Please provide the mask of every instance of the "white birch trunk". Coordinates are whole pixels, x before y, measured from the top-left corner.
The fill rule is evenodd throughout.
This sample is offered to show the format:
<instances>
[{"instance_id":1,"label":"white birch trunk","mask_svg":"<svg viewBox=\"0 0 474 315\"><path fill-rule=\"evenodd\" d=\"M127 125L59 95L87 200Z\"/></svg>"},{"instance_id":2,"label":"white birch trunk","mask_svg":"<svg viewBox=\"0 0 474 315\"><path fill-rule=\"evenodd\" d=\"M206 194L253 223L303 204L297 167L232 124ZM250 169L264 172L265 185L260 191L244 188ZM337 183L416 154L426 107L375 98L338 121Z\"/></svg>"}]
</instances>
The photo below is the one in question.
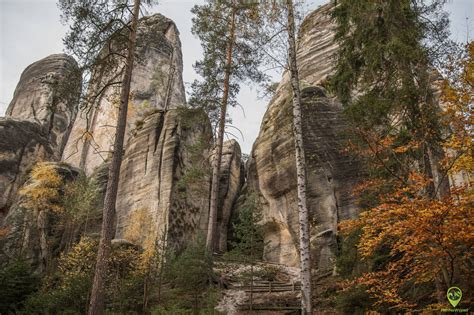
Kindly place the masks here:
<instances>
[{"instance_id":1,"label":"white birch trunk","mask_svg":"<svg viewBox=\"0 0 474 315\"><path fill-rule=\"evenodd\" d=\"M307 184L305 154L303 145L302 126L301 100L297 65L296 54L295 25L292 0L287 0L288 20L287 25L289 48L288 62L291 78L291 84L293 96L293 130L295 141L295 152L297 176L297 191L298 201L299 223L300 259L301 275L301 302L302 314L307 315L312 313L312 308L311 297L312 293L311 282L311 269L310 248L309 227L308 212L306 196L306 190Z\"/></svg>"}]
</instances>

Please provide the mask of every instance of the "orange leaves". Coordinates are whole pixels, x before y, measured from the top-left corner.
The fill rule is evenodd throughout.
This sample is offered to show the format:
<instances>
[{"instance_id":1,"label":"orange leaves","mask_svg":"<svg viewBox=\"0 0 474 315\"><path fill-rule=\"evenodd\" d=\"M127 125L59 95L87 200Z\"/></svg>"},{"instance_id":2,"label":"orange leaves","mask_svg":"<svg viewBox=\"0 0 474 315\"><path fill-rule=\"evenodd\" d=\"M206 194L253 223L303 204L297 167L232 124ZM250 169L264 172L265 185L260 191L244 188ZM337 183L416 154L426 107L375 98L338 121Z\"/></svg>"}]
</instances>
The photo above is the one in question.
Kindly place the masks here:
<instances>
[{"instance_id":1,"label":"orange leaves","mask_svg":"<svg viewBox=\"0 0 474 315\"><path fill-rule=\"evenodd\" d=\"M450 136L445 143L445 148L447 152L447 156L443 162L444 166L452 173L456 173L462 170L472 174L474 171L474 145L473 141L474 119L474 41L467 45L467 57L459 62L463 70L454 83L444 82L442 98L444 102L444 123L451 131Z\"/></svg>"},{"instance_id":2,"label":"orange leaves","mask_svg":"<svg viewBox=\"0 0 474 315\"><path fill-rule=\"evenodd\" d=\"M387 303L396 308L412 308L412 303L402 300L398 294L408 282L423 283L433 281L444 271L451 277L455 277L452 273L451 263L457 263L468 262L474 255L466 250L474 245L474 210L472 206L473 193L466 187L455 190L450 198L441 201L432 199L420 194L416 194L416 188L423 179L419 174L409 175L414 187L403 187L384 198L385 202L376 207L362 213L359 219L341 224L341 230L347 232L355 228L362 227L362 233L358 248L359 254L366 259L375 255L380 246L390 246L389 263L381 271L365 273L349 285L358 285L362 284L368 287L368 293L380 303ZM448 286L453 283L444 283Z\"/></svg>"},{"instance_id":3,"label":"orange leaves","mask_svg":"<svg viewBox=\"0 0 474 315\"><path fill-rule=\"evenodd\" d=\"M360 200L370 200L358 219L340 223L340 231L345 234L359 228L362 232L357 247L358 254L369 264L378 259L378 263L370 266L368 271L352 281L347 281L343 284L347 287L363 285L378 304L395 309L414 309L419 300L407 293L408 288L422 284L433 291L435 286L439 296L444 294L443 289L464 282L468 285L472 271L468 269L474 259L474 224L474 191L472 177L474 170L474 42L468 45L468 57L460 61L464 70L459 75L456 82L444 82L442 98L443 108L439 137L435 137L434 129L426 128L423 120L406 129L389 126L367 130L357 127L356 132L365 143L354 151L371 162L369 166L371 178L354 189ZM467 179L451 187L449 196L437 197L439 178L458 173L468 174ZM444 159L437 167L433 153L437 150L446 152ZM460 69L458 64L451 69Z\"/></svg>"}]
</instances>

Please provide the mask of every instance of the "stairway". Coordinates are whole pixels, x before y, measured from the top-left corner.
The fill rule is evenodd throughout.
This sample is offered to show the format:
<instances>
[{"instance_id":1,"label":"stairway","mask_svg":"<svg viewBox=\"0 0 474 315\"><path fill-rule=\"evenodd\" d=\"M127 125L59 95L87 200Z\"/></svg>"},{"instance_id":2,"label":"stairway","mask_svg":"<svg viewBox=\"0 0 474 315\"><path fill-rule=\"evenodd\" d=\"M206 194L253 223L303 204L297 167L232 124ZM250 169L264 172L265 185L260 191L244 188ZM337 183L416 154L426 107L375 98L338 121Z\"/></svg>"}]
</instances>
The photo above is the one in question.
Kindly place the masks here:
<instances>
[{"instance_id":1,"label":"stairway","mask_svg":"<svg viewBox=\"0 0 474 315\"><path fill-rule=\"evenodd\" d=\"M254 276L252 281L250 281L251 277L249 273L251 266L247 263L240 263L234 262L234 265L229 267L229 262L222 263L228 270L218 269L226 277L227 287L223 294L221 304L226 306L220 310L227 314L241 315L245 314L262 315L272 314L279 315L288 315L299 314L300 307L299 294L300 296L301 285L297 276L299 273L297 268L291 268L283 265L279 265L263 262L253 262ZM266 268L270 268L272 276L275 276L273 280L262 279L262 274L265 275Z\"/></svg>"}]
</instances>

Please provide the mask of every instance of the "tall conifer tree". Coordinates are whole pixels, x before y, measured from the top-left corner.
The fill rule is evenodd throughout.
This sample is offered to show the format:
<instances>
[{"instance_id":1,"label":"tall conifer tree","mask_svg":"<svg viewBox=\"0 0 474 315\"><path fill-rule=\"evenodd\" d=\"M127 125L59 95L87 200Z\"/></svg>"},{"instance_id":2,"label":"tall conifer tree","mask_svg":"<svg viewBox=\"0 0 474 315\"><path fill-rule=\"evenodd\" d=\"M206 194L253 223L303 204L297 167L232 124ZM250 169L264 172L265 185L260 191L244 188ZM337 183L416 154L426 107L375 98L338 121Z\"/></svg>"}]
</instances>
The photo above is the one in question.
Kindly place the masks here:
<instances>
[{"instance_id":1,"label":"tall conifer tree","mask_svg":"<svg viewBox=\"0 0 474 315\"><path fill-rule=\"evenodd\" d=\"M386 1L354 0L338 0L334 12L337 33L336 38L340 46L335 75L332 79L332 85L336 93L345 104L347 115L352 123L357 135L359 152L367 152L367 169L371 178L384 184L377 193L381 196L403 189L408 195L409 187L415 183L421 186L416 196L422 196L429 200L442 202L449 198L450 190L448 179L442 164L444 157L443 144L447 131L442 122L441 109L438 102L434 82L439 76L434 67L441 63L443 55L448 55L453 45L449 40L448 15L441 10L446 0L414 0ZM440 276L436 281L439 302L443 301L446 288L442 288L442 280ZM414 173L421 173L423 178L417 178ZM390 247L390 240L386 240L386 246Z\"/></svg>"},{"instance_id":2,"label":"tall conifer tree","mask_svg":"<svg viewBox=\"0 0 474 315\"><path fill-rule=\"evenodd\" d=\"M108 266L108 261L110 254L111 241L114 234L115 208L122 159L132 72L134 64L138 20L140 11L141 0L134 0L132 4L127 0L110 1L66 0L59 0L59 6L62 11L62 16L66 23L70 23L70 30L64 40L67 50L71 51L78 59L83 69L91 71L92 67L100 67L104 73L109 73L118 65L125 63L121 84L120 101L113 151L109 168L109 172L103 211L101 235L88 314L102 314L104 310L104 279ZM90 82L99 87L98 91L104 91L106 86L114 82ZM143 0L144 4L151 4L151 0Z\"/></svg>"},{"instance_id":3,"label":"tall conifer tree","mask_svg":"<svg viewBox=\"0 0 474 315\"><path fill-rule=\"evenodd\" d=\"M228 106L237 106L236 97L240 88L240 84L244 82L255 82L259 83L265 80L265 76L258 68L261 59L259 50L254 49L254 38L260 22L257 5L235 0L209 0L206 4L195 6L192 11L194 15L192 32L200 39L204 54L203 59L197 62L194 66L198 74L202 77L202 81L195 81L192 86L193 91L190 101L191 106L204 108L208 113L216 129L216 138L214 156L212 162L212 175L209 220L206 242L206 246L209 251L216 250L216 230L219 199L218 201L220 168L222 153L222 147L226 129Z\"/></svg>"}]
</instances>

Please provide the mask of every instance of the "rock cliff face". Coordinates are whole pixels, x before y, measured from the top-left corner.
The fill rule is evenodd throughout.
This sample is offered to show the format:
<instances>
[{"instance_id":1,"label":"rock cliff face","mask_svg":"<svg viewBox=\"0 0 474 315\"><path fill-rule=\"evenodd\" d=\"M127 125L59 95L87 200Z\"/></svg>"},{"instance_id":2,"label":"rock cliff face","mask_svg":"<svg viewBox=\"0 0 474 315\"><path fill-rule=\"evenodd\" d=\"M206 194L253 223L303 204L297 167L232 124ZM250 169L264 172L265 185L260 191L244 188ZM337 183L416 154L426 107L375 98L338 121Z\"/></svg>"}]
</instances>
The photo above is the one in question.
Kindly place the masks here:
<instances>
[{"instance_id":1,"label":"rock cliff face","mask_svg":"<svg viewBox=\"0 0 474 315\"><path fill-rule=\"evenodd\" d=\"M117 222L116 239L124 238L135 212L145 209L151 217L150 224L156 227L159 238L165 230L169 245L178 247L201 231L204 235L207 228L209 200L209 144L213 142L209 119L203 112L184 108L185 96L182 75L182 56L178 30L173 22L162 15L157 14L140 20L137 43L137 61L133 74L126 140L117 203ZM57 87L65 88L62 81L77 68L75 61L66 55L53 55L31 65L23 72L13 100L6 113L9 117L0 119L0 198L1 220L10 212L7 224L17 230L22 226L10 220L20 213L31 213L28 217L33 225L42 220L41 215L22 210L22 203L18 191L27 178L30 170L38 161L63 161L68 168L78 167L97 178L101 189L105 189L107 178L107 160L113 141L118 85L107 88L88 113L80 112L72 126L80 89L74 95L74 102L66 102ZM39 243L44 241L45 235L38 232L42 227L33 226L32 238L19 247L13 240L15 233L11 232L6 246L13 250L24 247L28 251L27 256L33 260L42 260L45 254ZM236 190L232 170L240 161L240 149L230 152L231 157L223 161L228 186L224 192L225 206L229 212ZM99 79L116 77L120 81L122 68L113 73L105 74L96 69L92 75ZM78 78L68 86L82 86ZM98 92L92 85L87 94L92 95ZM144 228L139 233L146 234L148 230Z\"/></svg>"},{"instance_id":2,"label":"rock cliff face","mask_svg":"<svg viewBox=\"0 0 474 315\"><path fill-rule=\"evenodd\" d=\"M152 16L142 18L139 22L139 27L137 37L136 63L133 71L131 89L132 96L129 107L128 124L126 139L130 137L133 129L143 123L143 118L155 110L172 109L185 104L185 95L182 77L182 56L178 30L173 22L160 14L156 14ZM88 175L98 166L102 164L109 156L114 139L114 133L119 97L120 85L115 84L108 87L95 101L92 108L87 111L82 111L78 114L63 156L63 160L76 166L83 168ZM121 81L123 68L123 61L114 73L103 73L97 68L93 75L95 79L110 82ZM89 99L98 93L99 88L91 87L88 92Z\"/></svg>"},{"instance_id":3,"label":"rock cliff face","mask_svg":"<svg viewBox=\"0 0 474 315\"><path fill-rule=\"evenodd\" d=\"M132 80L132 95L117 204L117 219L116 240L124 239L137 211L145 210L151 219L147 222L157 229L158 236L165 234L170 246L179 247L187 240L207 231L210 181L210 147L212 132L208 117L201 112L184 108L185 98L182 76L182 58L178 30L171 20L157 14L140 20L138 38L137 61ZM77 67L72 59L64 55L53 55L29 66L23 74L7 115L12 117L0 119L0 208L5 215L32 166L39 161L56 161L60 159L84 170L89 176L95 169L101 180L101 188L105 187L107 164L115 129L117 92L120 85L109 87L89 111L78 114L69 135L76 104L66 101L56 89L60 82ZM336 244L336 231L338 221L355 216L357 211L350 193L358 178L358 166L344 152L347 124L342 115L342 106L320 87L332 70L332 56L338 47L333 42L333 31L328 13L331 6L324 6L308 16L302 25L299 42L298 57L302 82L304 143L306 150L308 182L308 204L313 225L311 239L316 267L322 272L332 270ZM299 265L298 248L298 215L296 205L296 176L292 128L291 96L287 73L283 78L266 112L248 164L246 191L257 194L263 206L266 245L264 255L267 260L294 266ZM220 178L217 249L222 252L226 250L228 230L235 202L244 182L244 172L239 144L232 139L224 144ZM114 73L104 74L97 70L92 76L121 77L121 69ZM88 92L89 96L99 92L92 86ZM139 233L146 234L149 229L144 227Z\"/></svg>"},{"instance_id":4,"label":"rock cliff face","mask_svg":"<svg viewBox=\"0 0 474 315\"><path fill-rule=\"evenodd\" d=\"M75 116L82 81L78 75L78 67L73 58L64 54L51 55L32 64L25 69L15 90L14 96L6 112L6 117L0 119L0 225L14 200L19 187L23 184L33 165L40 161L55 161L59 160Z\"/></svg>"},{"instance_id":5,"label":"rock cliff face","mask_svg":"<svg viewBox=\"0 0 474 315\"><path fill-rule=\"evenodd\" d=\"M25 181L28 173L37 161L46 160L53 160L57 159L54 148L50 143L46 133L40 125L34 122L9 118L0 118L0 226L10 207L13 203L19 188Z\"/></svg>"},{"instance_id":6,"label":"rock cliff face","mask_svg":"<svg viewBox=\"0 0 474 315\"><path fill-rule=\"evenodd\" d=\"M333 270L336 245L337 222L356 215L357 211L351 196L351 190L357 181L358 173L357 163L344 154L347 124L342 115L342 107L337 101L327 96L323 88L317 86L323 83L332 70L332 56L337 48L333 41L333 26L328 15L331 7L326 5L307 16L301 27L297 57L299 62L300 78L302 82L304 144L306 152L308 184L307 195L312 227L311 230L312 254L315 266L321 273ZM288 73L285 73L263 119L259 135L253 147L249 163L248 178L250 188L258 193L263 207L263 222L265 226L265 243L264 258L269 261L295 266L299 265L298 243L298 222L296 180L296 170L294 152L294 140L292 132L292 107Z\"/></svg>"},{"instance_id":7,"label":"rock cliff face","mask_svg":"<svg viewBox=\"0 0 474 315\"><path fill-rule=\"evenodd\" d=\"M75 118L78 100L81 89L81 79L76 61L71 57L65 54L53 54L30 65L23 71L14 93L14 97L6 111L6 117L12 117L18 119L31 121L36 123L43 127L55 151L61 156Z\"/></svg>"},{"instance_id":8,"label":"rock cliff face","mask_svg":"<svg viewBox=\"0 0 474 315\"><path fill-rule=\"evenodd\" d=\"M184 242L207 228L209 193L209 183L205 177L191 180L189 175L197 165L201 165L203 169L209 169L206 150L202 150L201 143L205 143L212 137L210 124L205 114L197 110L179 109L180 110L158 111L146 117L142 126L136 129L127 144L121 170L121 178L119 188L117 204L117 223L116 238L122 239L126 237L127 228L131 223L135 211L146 210L152 220L151 224L159 228L157 232L160 237L165 232L170 245L178 247ZM142 227L145 231L150 227Z\"/></svg>"},{"instance_id":9,"label":"rock cliff face","mask_svg":"<svg viewBox=\"0 0 474 315\"><path fill-rule=\"evenodd\" d=\"M5 219L5 225L8 230L7 238L2 239L2 251L10 257L21 257L26 260L40 272L45 271L52 257L57 256L60 251L64 249L63 238L59 239L52 235L60 235L58 231L64 232L65 226L57 226L58 216L52 211L31 207L31 197L27 195L19 195L9 211L8 215ZM48 167L59 175L64 182L60 190L64 189L65 184L75 179L79 173L79 170L68 165L56 162L46 162L40 165ZM43 183L33 178L29 177L24 186L30 189L33 187L42 187ZM56 201L50 201L52 204Z\"/></svg>"},{"instance_id":10,"label":"rock cliff face","mask_svg":"<svg viewBox=\"0 0 474 315\"><path fill-rule=\"evenodd\" d=\"M220 179L219 186L219 198L217 222L217 234L216 238L217 242L217 249L219 252L223 252L227 251L228 240L227 239L230 222L236 199L244 182L244 168L241 157L241 150L239 144L234 139L224 142L222 154Z\"/></svg>"}]
</instances>

